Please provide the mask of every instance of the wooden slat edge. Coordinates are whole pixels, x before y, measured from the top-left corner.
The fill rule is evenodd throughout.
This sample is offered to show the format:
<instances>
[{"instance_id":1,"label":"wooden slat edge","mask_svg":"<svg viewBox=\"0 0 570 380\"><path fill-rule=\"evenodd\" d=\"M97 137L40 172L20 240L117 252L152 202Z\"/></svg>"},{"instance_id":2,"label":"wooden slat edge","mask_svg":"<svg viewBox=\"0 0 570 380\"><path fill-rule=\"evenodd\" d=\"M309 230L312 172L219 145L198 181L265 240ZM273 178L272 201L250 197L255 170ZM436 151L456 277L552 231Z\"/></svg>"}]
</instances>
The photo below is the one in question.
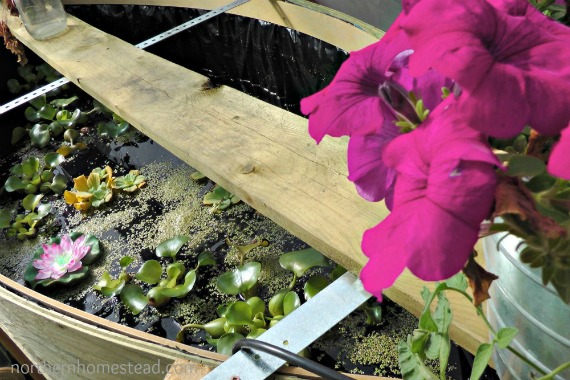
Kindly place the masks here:
<instances>
[{"instance_id":1,"label":"wooden slat edge","mask_svg":"<svg viewBox=\"0 0 570 380\"><path fill-rule=\"evenodd\" d=\"M302 0L293 0L295 4L282 1L270 0L250 0L249 2L233 9L228 11L228 13L262 20L293 29L322 40L349 52L360 49L375 42L383 36L384 32L372 26L345 14L320 5L308 3ZM148 5L181 7L211 10L227 4L232 0L97 0L64 0L63 3L69 5L110 4Z\"/></svg>"}]
</instances>

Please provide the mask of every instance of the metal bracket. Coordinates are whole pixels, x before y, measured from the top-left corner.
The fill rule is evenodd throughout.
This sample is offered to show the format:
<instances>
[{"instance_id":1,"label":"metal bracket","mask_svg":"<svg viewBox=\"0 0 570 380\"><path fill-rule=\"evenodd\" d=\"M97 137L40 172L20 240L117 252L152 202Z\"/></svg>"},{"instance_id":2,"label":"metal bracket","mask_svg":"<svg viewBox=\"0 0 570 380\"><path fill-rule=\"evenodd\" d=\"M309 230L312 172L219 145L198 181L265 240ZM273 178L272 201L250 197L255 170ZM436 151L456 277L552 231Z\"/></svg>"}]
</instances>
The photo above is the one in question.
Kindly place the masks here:
<instances>
[{"instance_id":1,"label":"metal bracket","mask_svg":"<svg viewBox=\"0 0 570 380\"><path fill-rule=\"evenodd\" d=\"M369 293L365 291L360 280L352 274L347 272L270 329L256 339L278 346L297 354L323 334L334 326L371 297ZM242 350L232 356L203 378L203 380L229 380L233 379L246 380L261 380L266 378L286 363L285 361L269 354L253 350L251 354Z\"/></svg>"},{"instance_id":2,"label":"metal bracket","mask_svg":"<svg viewBox=\"0 0 570 380\"><path fill-rule=\"evenodd\" d=\"M221 7L217 8L202 15L142 42L136 45L137 48L144 49L163 40L190 28L207 20L249 1L250 0L238 0ZM42 87L34 90L10 102L0 106L0 116L22 104L26 103L35 98L51 91L71 81L66 78L61 78Z\"/></svg>"}]
</instances>

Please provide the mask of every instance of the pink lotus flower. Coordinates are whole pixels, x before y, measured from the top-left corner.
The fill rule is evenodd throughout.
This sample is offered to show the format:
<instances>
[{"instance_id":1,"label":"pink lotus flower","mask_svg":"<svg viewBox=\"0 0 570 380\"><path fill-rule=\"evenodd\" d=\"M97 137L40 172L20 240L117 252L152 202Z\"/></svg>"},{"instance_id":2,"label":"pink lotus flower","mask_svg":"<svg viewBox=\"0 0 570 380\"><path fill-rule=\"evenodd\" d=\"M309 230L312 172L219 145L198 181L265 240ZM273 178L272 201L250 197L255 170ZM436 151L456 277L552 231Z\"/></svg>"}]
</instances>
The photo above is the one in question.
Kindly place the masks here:
<instances>
[{"instance_id":1,"label":"pink lotus flower","mask_svg":"<svg viewBox=\"0 0 570 380\"><path fill-rule=\"evenodd\" d=\"M377 226L365 232L362 243L362 250L370 259L360 274L365 289L380 299L382 295L382 290L392 285L406 266L417 276L425 280L439 280L447 278L458 272L465 264L477 239L481 222L488 217L493 201L496 182L494 166L499 164L487 143L485 135L462 124L462 115L458 113L453 98L449 97L413 132L399 136L386 147L383 157L386 165L397 172L392 213Z\"/></svg>"},{"instance_id":2,"label":"pink lotus flower","mask_svg":"<svg viewBox=\"0 0 570 380\"><path fill-rule=\"evenodd\" d=\"M548 162L548 170L552 175L569 180L570 180L570 124L567 128L562 131L561 138L554 146Z\"/></svg>"},{"instance_id":3,"label":"pink lotus flower","mask_svg":"<svg viewBox=\"0 0 570 380\"><path fill-rule=\"evenodd\" d=\"M569 123L570 117L567 106L570 102L570 33L528 5L526 0L491 0L493 4L485 0L462 1L450 0L420 0L415 3L401 23L415 52L410 59L410 69L413 75L419 76L431 68L453 79L461 86L462 92L458 99L458 110L463 116L463 122L480 131L494 137L511 137L519 133L527 123L541 133L547 135L556 135ZM434 28L433 19L438 19L438 26Z\"/></svg>"},{"instance_id":4,"label":"pink lotus flower","mask_svg":"<svg viewBox=\"0 0 570 380\"><path fill-rule=\"evenodd\" d=\"M84 244L85 240L85 235L78 237L74 242L69 235L64 235L61 239L61 244L54 243L50 245L44 243L42 246L44 252L39 259L34 260L33 265L39 271L35 278L36 280L47 279L58 279L67 273L79 270L82 266L81 259L89 252L91 247Z\"/></svg>"}]
</instances>

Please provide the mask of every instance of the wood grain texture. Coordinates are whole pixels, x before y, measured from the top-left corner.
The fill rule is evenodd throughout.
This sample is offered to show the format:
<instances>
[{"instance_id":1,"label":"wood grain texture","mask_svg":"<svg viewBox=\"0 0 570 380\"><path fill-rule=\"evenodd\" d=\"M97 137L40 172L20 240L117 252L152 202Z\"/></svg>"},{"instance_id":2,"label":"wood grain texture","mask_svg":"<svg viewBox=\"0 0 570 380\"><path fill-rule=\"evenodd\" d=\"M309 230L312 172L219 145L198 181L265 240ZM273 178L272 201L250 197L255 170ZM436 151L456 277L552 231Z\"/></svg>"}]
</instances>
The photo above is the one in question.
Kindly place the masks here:
<instances>
[{"instance_id":1,"label":"wood grain texture","mask_svg":"<svg viewBox=\"0 0 570 380\"><path fill-rule=\"evenodd\" d=\"M175 350L158 345L132 339L121 334L110 332L42 307L32 302L19 297L0 286L0 326L34 364L47 379L61 380L70 379L99 379L103 380L112 378L137 379L162 379L168 371L168 365L178 358L185 358L192 361L196 359Z\"/></svg>"},{"instance_id":2,"label":"wood grain texture","mask_svg":"<svg viewBox=\"0 0 570 380\"><path fill-rule=\"evenodd\" d=\"M363 231L375 225L387 215L388 211L382 203L368 203L360 198L346 177L346 140L325 138L318 147L307 133L307 123L305 119L226 87L205 91L201 89L207 78L138 49L69 16L70 30L63 36L45 41L36 41L30 38L18 19L9 16L8 21L14 35L41 57L92 96L106 105L137 128L186 162L238 196L259 211L354 273L358 273L367 260L359 249ZM452 339L473 353L480 342L487 340L487 331L471 306L454 295L450 295L455 317L451 331ZM419 292L424 284L406 271L385 294L414 314L419 315L423 305Z\"/></svg>"},{"instance_id":3,"label":"wood grain texture","mask_svg":"<svg viewBox=\"0 0 570 380\"><path fill-rule=\"evenodd\" d=\"M360 49L375 42L384 35L383 31L355 18L329 8L303 0L294 0L295 4L288 3L284 1L272 0L251 0L247 3L226 12L228 13L262 20L293 29L322 40L349 52ZM64 4L74 5L97 4L121 4L170 6L211 10L226 5L233 0L102 0L63 0Z\"/></svg>"}]
</instances>

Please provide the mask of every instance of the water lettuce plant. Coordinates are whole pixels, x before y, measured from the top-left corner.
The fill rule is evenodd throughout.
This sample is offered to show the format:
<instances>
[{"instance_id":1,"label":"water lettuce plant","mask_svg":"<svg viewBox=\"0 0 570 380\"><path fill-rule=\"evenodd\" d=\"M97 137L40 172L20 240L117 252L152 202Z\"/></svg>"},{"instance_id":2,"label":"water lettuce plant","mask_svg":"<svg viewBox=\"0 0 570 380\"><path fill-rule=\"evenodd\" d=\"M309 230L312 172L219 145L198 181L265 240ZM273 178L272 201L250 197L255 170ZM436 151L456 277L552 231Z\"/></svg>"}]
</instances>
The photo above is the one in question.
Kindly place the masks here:
<instances>
[{"instance_id":1,"label":"water lettuce plant","mask_svg":"<svg viewBox=\"0 0 570 380\"><path fill-rule=\"evenodd\" d=\"M113 179L113 188L121 189L126 192L133 192L138 189L145 185L145 177L141 175L138 170L132 170L124 176L117 177Z\"/></svg>"},{"instance_id":2,"label":"water lettuce plant","mask_svg":"<svg viewBox=\"0 0 570 380\"><path fill-rule=\"evenodd\" d=\"M54 175L53 171L55 167L64 161L64 157L57 153L52 152L45 155L43 166L40 160L36 157L31 156L24 160L19 164L14 165L10 170L11 176L5 181L4 188L9 192L24 192L28 194L35 194L38 190L44 193L51 191L57 194L62 192L68 183L66 177L60 174Z\"/></svg>"},{"instance_id":3,"label":"water lettuce plant","mask_svg":"<svg viewBox=\"0 0 570 380\"><path fill-rule=\"evenodd\" d=\"M111 200L113 195L112 186L113 181L112 170L108 165L104 168L94 168L88 177L82 175L74 179L74 191L65 190L64 194L64 198L67 204L73 205L78 210L85 211L92 207L96 208Z\"/></svg>"},{"instance_id":4,"label":"water lettuce plant","mask_svg":"<svg viewBox=\"0 0 570 380\"><path fill-rule=\"evenodd\" d=\"M58 236L51 239L48 244L44 244L36 250L33 260L28 266L24 274L24 278L27 284L33 288L39 286L46 287L58 284L62 284L69 285L78 281L85 277L89 269L88 265L92 263L98 258L101 253L101 248L98 239L93 235L74 232L68 235Z\"/></svg>"},{"instance_id":5,"label":"water lettuce plant","mask_svg":"<svg viewBox=\"0 0 570 380\"><path fill-rule=\"evenodd\" d=\"M217 185L213 190L205 194L203 201L204 204L212 206L211 211L213 213L217 213L227 208L231 205L240 202L239 198L223 188L221 186Z\"/></svg>"}]
</instances>

